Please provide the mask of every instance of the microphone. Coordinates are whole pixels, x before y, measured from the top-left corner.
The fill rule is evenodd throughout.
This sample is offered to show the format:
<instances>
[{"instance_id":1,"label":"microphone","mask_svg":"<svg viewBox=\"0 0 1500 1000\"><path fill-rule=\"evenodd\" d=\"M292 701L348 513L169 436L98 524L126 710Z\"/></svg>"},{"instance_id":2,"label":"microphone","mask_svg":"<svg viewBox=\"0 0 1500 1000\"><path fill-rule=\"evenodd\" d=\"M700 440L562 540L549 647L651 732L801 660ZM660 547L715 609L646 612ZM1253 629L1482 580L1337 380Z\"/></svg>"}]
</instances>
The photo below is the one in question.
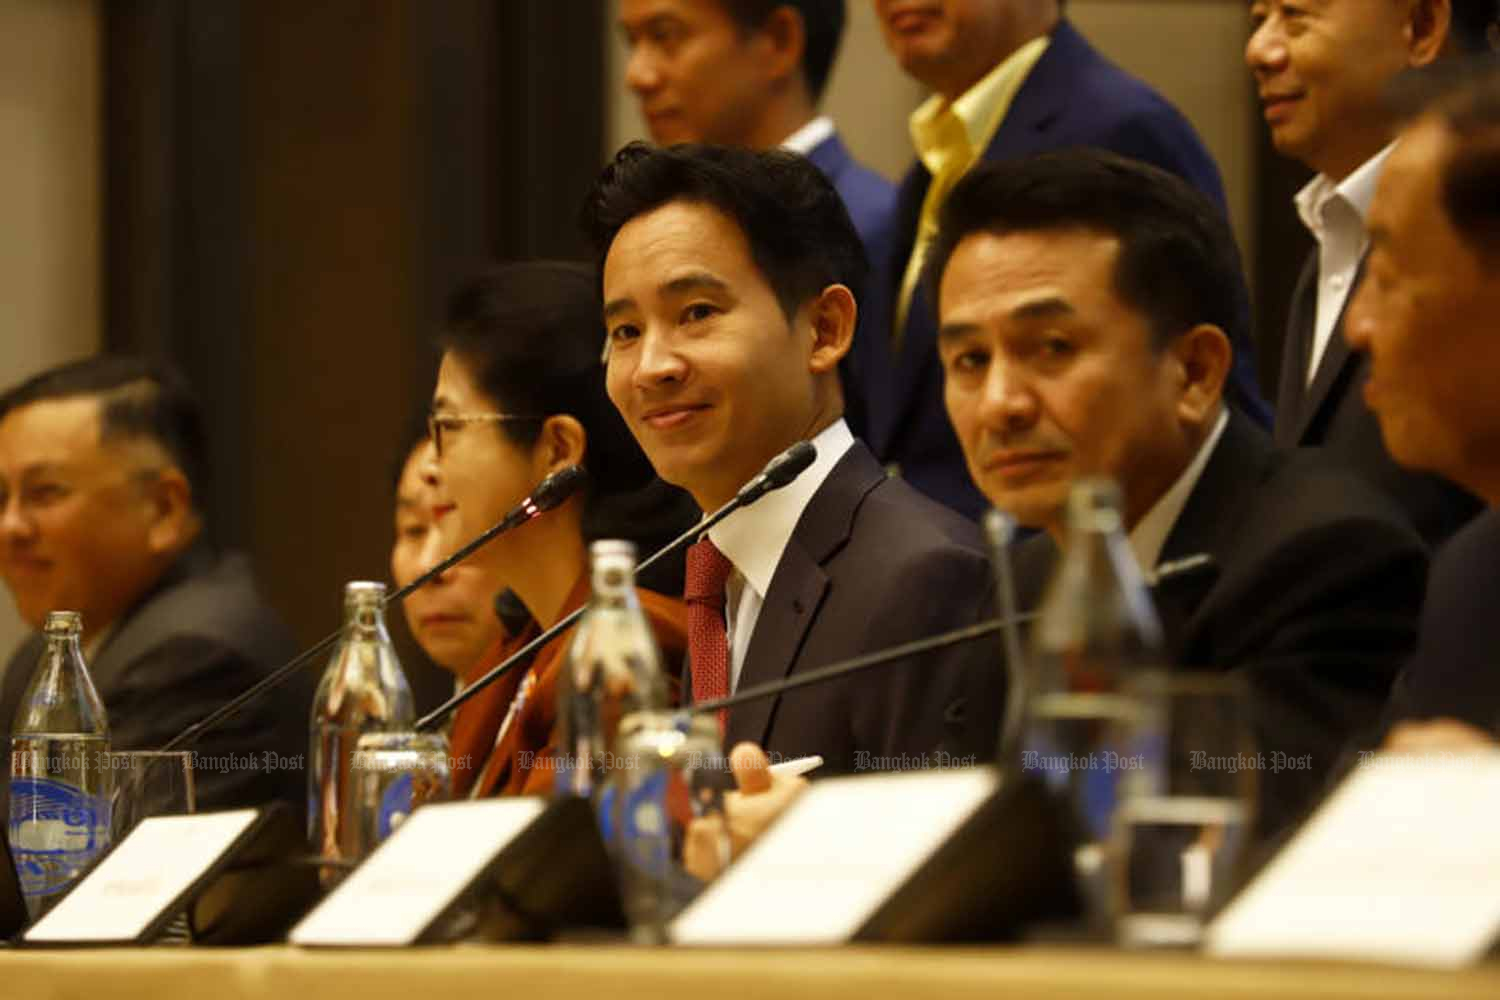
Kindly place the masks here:
<instances>
[{"instance_id":1,"label":"microphone","mask_svg":"<svg viewBox=\"0 0 1500 1000\"><path fill-rule=\"evenodd\" d=\"M780 680L749 687L723 698L697 703L684 711L694 714L707 714L805 687L825 682L990 636L1037 618L1039 613L1033 611L1011 616L1003 616L922 639L912 641L849 659Z\"/></svg>"},{"instance_id":2,"label":"microphone","mask_svg":"<svg viewBox=\"0 0 1500 1000\"><path fill-rule=\"evenodd\" d=\"M734 501L739 506L745 506L756 501L765 494L788 484L810 466L816 458L816 448L811 442L803 440L796 443L771 460L760 474L740 489Z\"/></svg>"},{"instance_id":3,"label":"microphone","mask_svg":"<svg viewBox=\"0 0 1500 1000\"><path fill-rule=\"evenodd\" d=\"M795 443L771 460L759 474L742 488L732 499L706 518L682 533L637 566L638 574L691 541L701 536L735 511L755 502L767 493L787 485L810 466L816 457L816 447L806 440ZM416 722L416 731L428 731L437 726L453 711L521 663L529 662L530 655L578 621L586 609L585 605L576 609L512 654L512 655Z\"/></svg>"},{"instance_id":4,"label":"microphone","mask_svg":"<svg viewBox=\"0 0 1500 1000\"><path fill-rule=\"evenodd\" d=\"M547 477L496 524L406 585L384 598L383 607L400 600L449 569L498 536L560 505L584 484L587 476L578 465L570 465ZM266 693L278 687L304 666L336 643L342 634L341 627L325 637L216 710L184 729L160 748L163 753L194 743L205 733L234 715Z\"/></svg>"},{"instance_id":5,"label":"microphone","mask_svg":"<svg viewBox=\"0 0 1500 1000\"><path fill-rule=\"evenodd\" d=\"M457 564L498 536L560 505L584 485L588 476L578 465L569 465L545 478L530 494L513 508L496 524L398 590L386 597L385 605L399 601Z\"/></svg>"}]
</instances>

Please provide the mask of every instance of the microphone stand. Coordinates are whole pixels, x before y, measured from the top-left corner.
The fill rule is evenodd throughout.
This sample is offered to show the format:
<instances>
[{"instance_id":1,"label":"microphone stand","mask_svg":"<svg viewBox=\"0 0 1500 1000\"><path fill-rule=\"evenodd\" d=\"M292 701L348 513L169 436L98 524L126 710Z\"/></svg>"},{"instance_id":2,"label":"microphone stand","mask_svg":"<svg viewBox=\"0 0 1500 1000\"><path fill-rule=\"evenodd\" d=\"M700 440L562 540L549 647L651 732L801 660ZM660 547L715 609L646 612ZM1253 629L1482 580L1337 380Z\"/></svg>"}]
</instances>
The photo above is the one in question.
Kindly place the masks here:
<instances>
[{"instance_id":1,"label":"microphone stand","mask_svg":"<svg viewBox=\"0 0 1500 1000\"><path fill-rule=\"evenodd\" d=\"M868 669L901 661L916 656L987 637L1035 619L1039 613L1034 611L1011 616L1004 616L859 656L781 680L748 687L726 697L695 704L686 710L693 714L708 714L786 692L836 679Z\"/></svg>"},{"instance_id":2,"label":"microphone stand","mask_svg":"<svg viewBox=\"0 0 1500 1000\"><path fill-rule=\"evenodd\" d=\"M386 597L382 603L383 607L402 599L454 566L496 537L558 505L583 485L585 475L579 466L568 466L547 478L499 522L406 585ZM342 635L342 627L323 638L222 706L180 732L160 748L160 752L168 752L193 743L204 734L268 692L278 687L307 664L334 645Z\"/></svg>"}]
</instances>

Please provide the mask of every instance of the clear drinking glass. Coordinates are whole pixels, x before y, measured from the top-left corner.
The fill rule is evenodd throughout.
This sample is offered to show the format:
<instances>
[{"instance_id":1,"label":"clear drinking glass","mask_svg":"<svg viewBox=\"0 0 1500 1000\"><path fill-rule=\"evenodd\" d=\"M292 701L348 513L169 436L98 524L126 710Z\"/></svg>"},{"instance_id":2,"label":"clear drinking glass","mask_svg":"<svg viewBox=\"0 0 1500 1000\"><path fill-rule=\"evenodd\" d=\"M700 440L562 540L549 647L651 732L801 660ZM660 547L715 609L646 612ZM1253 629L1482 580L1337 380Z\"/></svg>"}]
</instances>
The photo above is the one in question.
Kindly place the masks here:
<instances>
[{"instance_id":1,"label":"clear drinking glass","mask_svg":"<svg viewBox=\"0 0 1500 1000\"><path fill-rule=\"evenodd\" d=\"M154 817L191 814L197 811L192 751L122 751L109 754L112 785L111 834L113 844L119 844L143 820ZM172 920L157 943L183 945L192 942L192 932L186 913Z\"/></svg>"},{"instance_id":2,"label":"clear drinking glass","mask_svg":"<svg viewBox=\"0 0 1500 1000\"><path fill-rule=\"evenodd\" d=\"M625 717L618 728L617 753L611 763L608 782L599 804L602 835L616 861L623 904L634 942L645 944L666 944L666 926L705 886L690 872L685 854L689 828L696 819L723 815L723 783L728 773L716 721L711 717L661 711L640 711ZM720 857L728 857L727 832Z\"/></svg>"},{"instance_id":3,"label":"clear drinking glass","mask_svg":"<svg viewBox=\"0 0 1500 1000\"><path fill-rule=\"evenodd\" d=\"M1116 911L1115 930L1120 944L1130 947L1196 947L1207 922L1233 891L1250 829L1258 774L1264 763L1253 746L1244 684L1231 675L1177 673L1140 679L1138 690L1142 710L1125 737L1120 803L1114 818L1109 857Z\"/></svg>"},{"instance_id":4,"label":"clear drinking glass","mask_svg":"<svg viewBox=\"0 0 1500 1000\"><path fill-rule=\"evenodd\" d=\"M119 843L142 820L150 817L189 814L197 811L192 751L123 751L110 754L113 789L111 822L112 842Z\"/></svg>"}]
</instances>

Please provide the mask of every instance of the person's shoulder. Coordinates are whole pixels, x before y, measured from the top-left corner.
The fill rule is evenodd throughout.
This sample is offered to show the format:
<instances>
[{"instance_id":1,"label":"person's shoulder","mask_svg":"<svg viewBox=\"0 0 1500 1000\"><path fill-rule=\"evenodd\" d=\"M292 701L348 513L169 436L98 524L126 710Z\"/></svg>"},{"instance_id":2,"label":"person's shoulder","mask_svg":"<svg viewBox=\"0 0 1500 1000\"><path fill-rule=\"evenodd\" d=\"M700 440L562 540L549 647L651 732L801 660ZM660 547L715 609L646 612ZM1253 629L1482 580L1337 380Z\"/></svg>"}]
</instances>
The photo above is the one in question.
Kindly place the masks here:
<instances>
[{"instance_id":1,"label":"person's shoulder","mask_svg":"<svg viewBox=\"0 0 1500 1000\"><path fill-rule=\"evenodd\" d=\"M191 571L182 574L152 595L126 622L116 642L141 648L189 637L201 642L217 644L250 662L271 667L294 652L295 642L284 620L267 602L257 586L248 558L235 552L195 558Z\"/></svg>"},{"instance_id":2,"label":"person's shoulder","mask_svg":"<svg viewBox=\"0 0 1500 1000\"><path fill-rule=\"evenodd\" d=\"M981 530L974 522L923 494L899 477L889 475L872 489L859 511L853 526L852 540L881 547L893 558L934 553L965 561L988 559L987 548Z\"/></svg>"},{"instance_id":3,"label":"person's shoulder","mask_svg":"<svg viewBox=\"0 0 1500 1000\"><path fill-rule=\"evenodd\" d=\"M1256 493L1254 509L1267 519L1276 519L1289 533L1324 524L1379 524L1416 540L1416 535L1399 504L1384 492L1351 469L1345 467L1318 449L1296 449L1282 452Z\"/></svg>"}]
</instances>

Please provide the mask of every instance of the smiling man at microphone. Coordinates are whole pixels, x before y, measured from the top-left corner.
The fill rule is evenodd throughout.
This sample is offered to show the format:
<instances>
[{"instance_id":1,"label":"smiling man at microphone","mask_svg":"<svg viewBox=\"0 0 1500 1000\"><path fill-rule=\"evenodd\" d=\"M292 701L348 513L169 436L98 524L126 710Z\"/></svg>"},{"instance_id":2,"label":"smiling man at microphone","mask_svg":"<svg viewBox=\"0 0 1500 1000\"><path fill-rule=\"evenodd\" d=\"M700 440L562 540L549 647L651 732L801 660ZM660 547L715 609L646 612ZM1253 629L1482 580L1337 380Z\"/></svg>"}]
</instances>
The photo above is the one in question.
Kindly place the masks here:
<instances>
[{"instance_id":1,"label":"smiling man at microphone","mask_svg":"<svg viewBox=\"0 0 1500 1000\"><path fill-rule=\"evenodd\" d=\"M975 526L888 476L844 422L838 366L851 344L865 262L858 237L836 192L812 164L790 154L687 146L658 150L635 144L621 151L600 177L582 213L601 262L608 393L661 477L687 490L706 513L724 505L776 455L799 441L812 441L817 457L794 481L729 515L690 549L688 562L690 693L699 702L976 621L987 603L990 580L984 546ZM759 744L773 762L819 754L826 774L914 768L942 764L958 676L966 666L993 661L992 647L971 644L860 676L738 705L720 715L726 745Z\"/></svg>"},{"instance_id":2,"label":"smiling man at microphone","mask_svg":"<svg viewBox=\"0 0 1500 1000\"><path fill-rule=\"evenodd\" d=\"M1284 453L1222 398L1244 289L1232 233L1210 202L1165 171L1104 153L1080 150L980 168L960 182L947 202L931 259L947 407L974 479L992 503L1041 533L1014 550L1020 607L1036 607L1064 541L1063 506L1076 478L1103 475L1119 483L1131 548L1147 577L1160 575L1154 591L1173 664L1187 668L1241 672L1249 684L1252 726L1263 757L1286 764L1263 778L1261 833L1270 833L1310 805L1348 742L1372 733L1396 671L1414 639L1425 564L1423 547L1393 500L1314 453ZM977 672L969 713L981 744L992 744L999 723L1000 677ZM1171 564L1201 568L1173 574Z\"/></svg>"}]
</instances>

